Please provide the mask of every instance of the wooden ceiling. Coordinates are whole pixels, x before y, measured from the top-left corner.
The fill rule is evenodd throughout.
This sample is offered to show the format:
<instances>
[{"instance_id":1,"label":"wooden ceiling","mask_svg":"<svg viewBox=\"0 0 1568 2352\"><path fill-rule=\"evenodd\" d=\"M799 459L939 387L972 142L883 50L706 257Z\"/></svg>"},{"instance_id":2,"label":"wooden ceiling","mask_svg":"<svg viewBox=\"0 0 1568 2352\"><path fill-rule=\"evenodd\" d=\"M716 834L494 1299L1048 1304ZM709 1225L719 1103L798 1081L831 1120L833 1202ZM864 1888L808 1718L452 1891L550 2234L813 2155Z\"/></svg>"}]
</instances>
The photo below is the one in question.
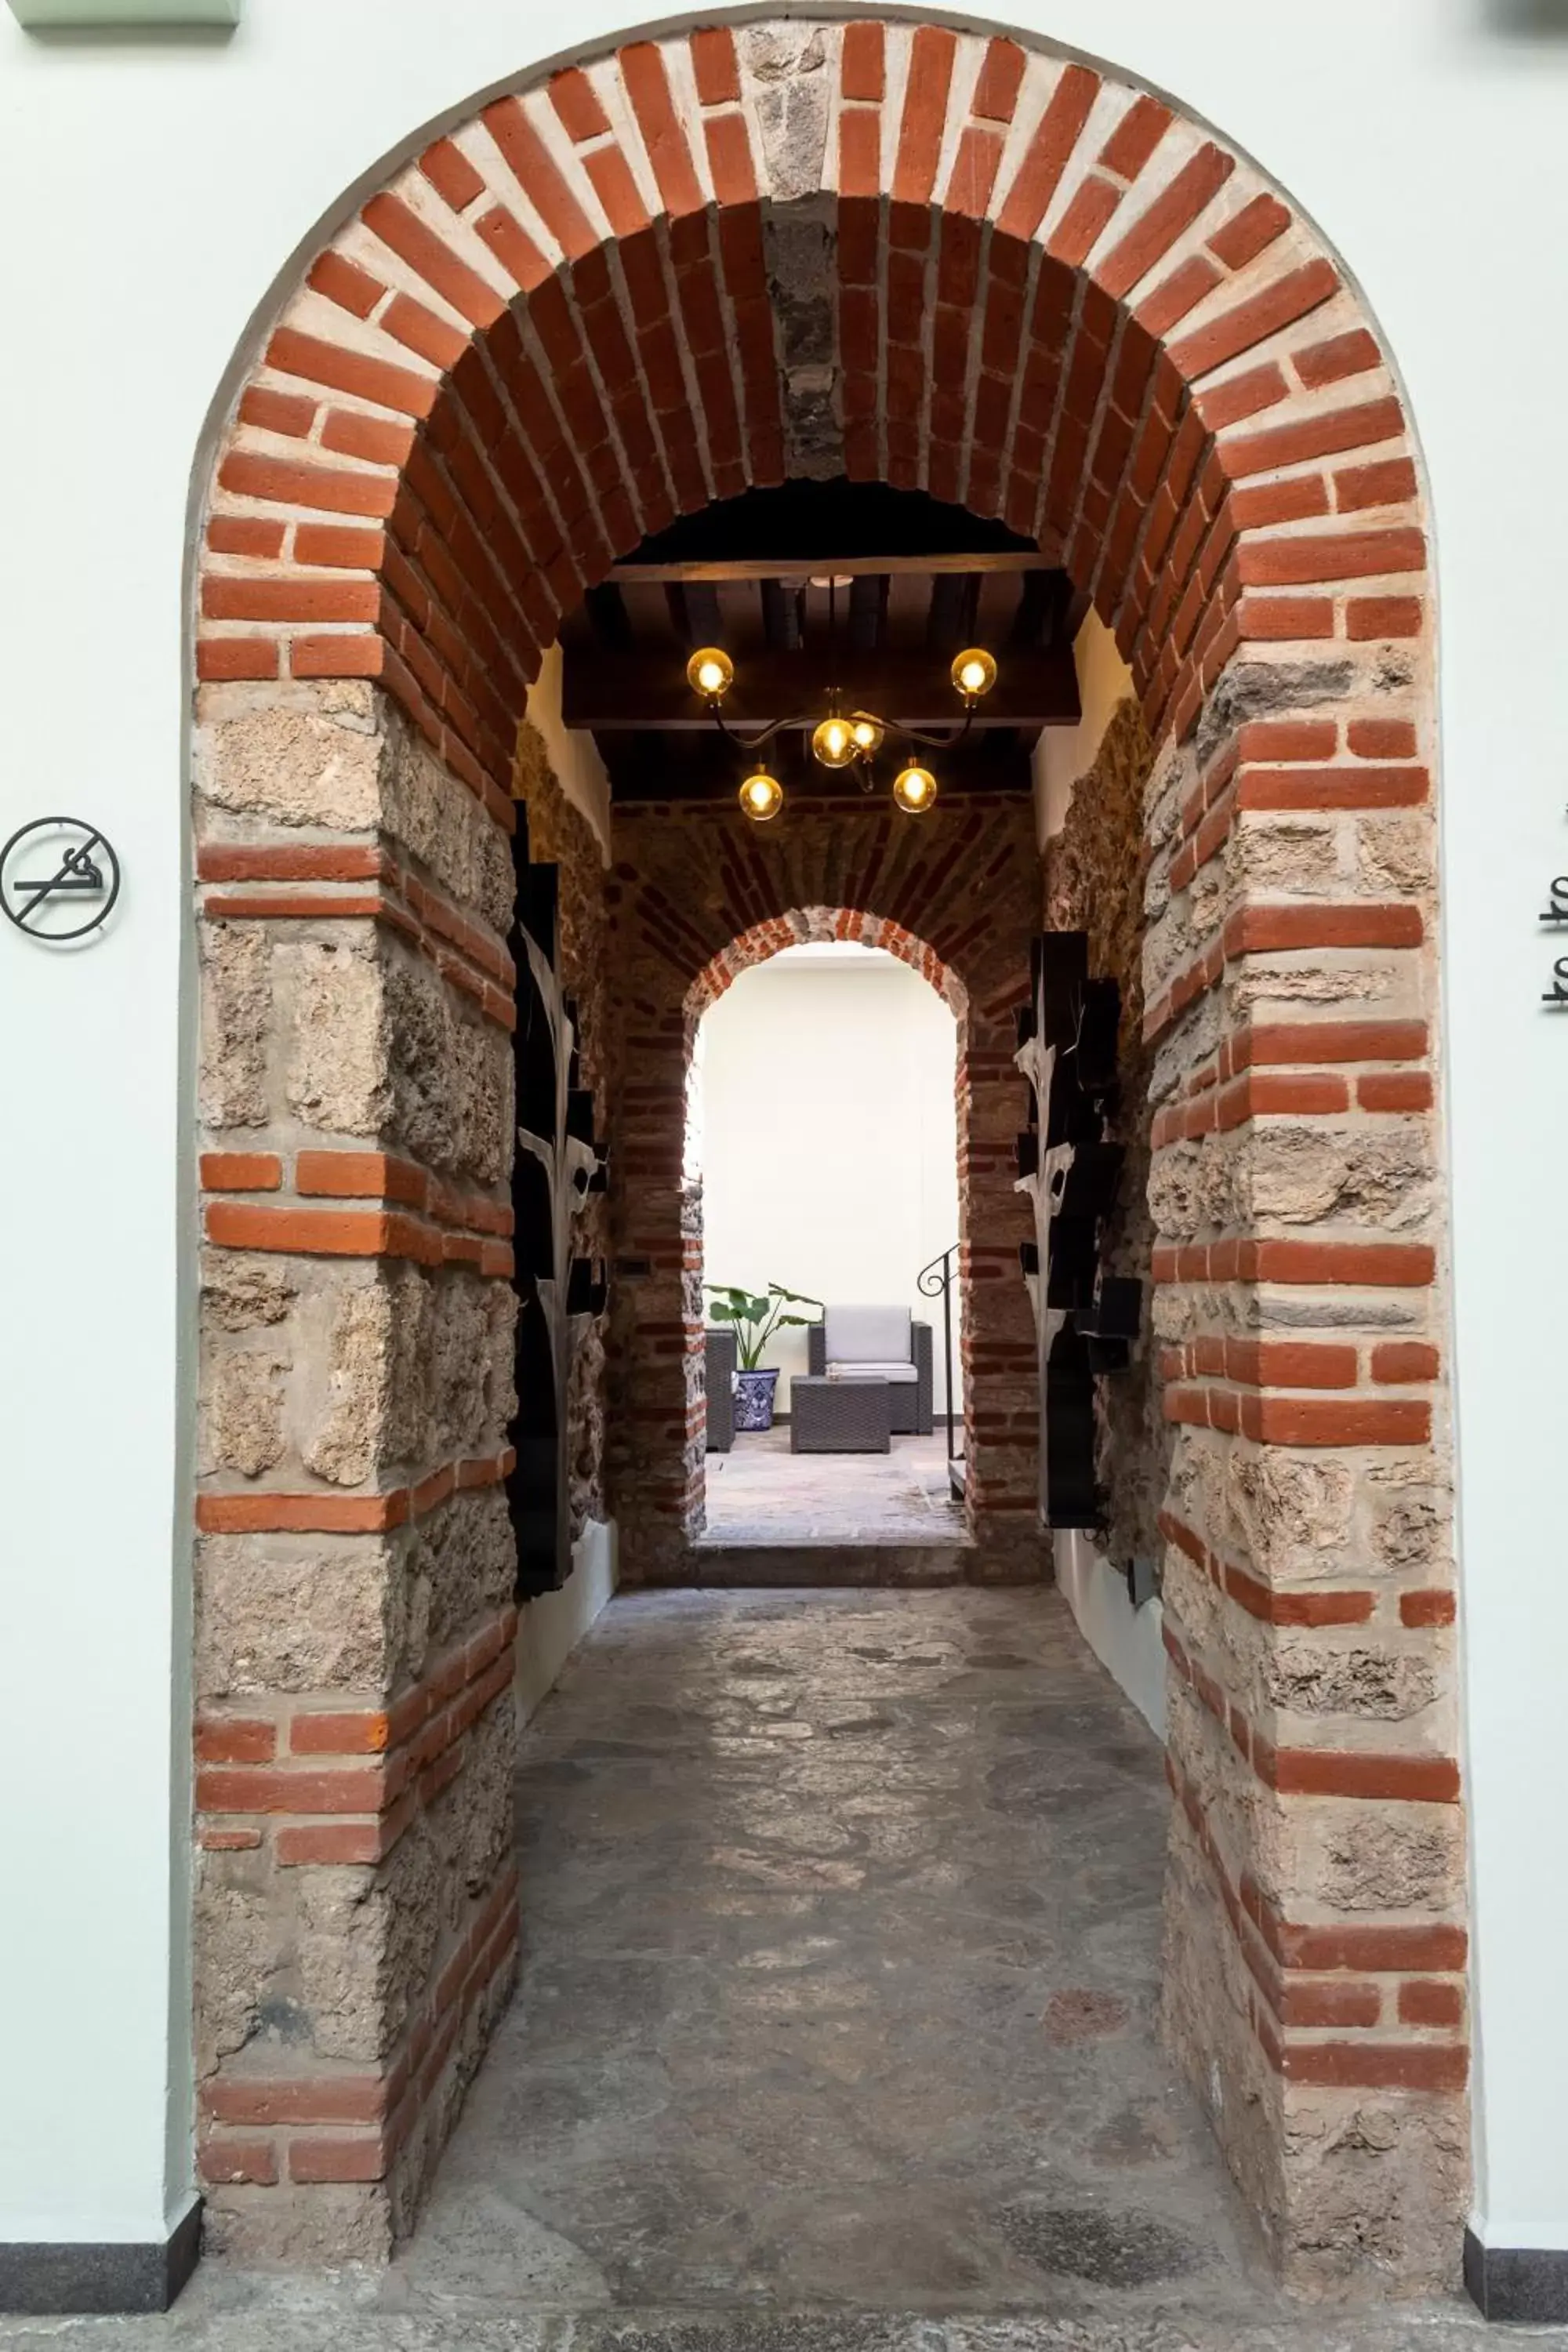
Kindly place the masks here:
<instances>
[{"instance_id":1,"label":"wooden ceiling","mask_svg":"<svg viewBox=\"0 0 1568 2352\"><path fill-rule=\"evenodd\" d=\"M978 644L995 654L1000 673L963 747L924 754L945 791L1029 792L1031 753L1043 726L1076 724L1079 712L1072 646L1083 608L1053 557L1005 530L923 495L843 481L792 483L714 507L642 543L563 625L563 715L569 725L591 729L619 802L730 797L748 766L744 754L724 739L685 680L686 657L697 646L719 645L731 656L737 675L723 714L742 733L798 714L823 715L829 688L839 688L845 706L930 730L957 729L963 713L948 675L953 654ZM859 775L827 771L809 757L809 726L780 734L766 758L787 788L858 797ZM900 750L890 737L877 762L877 782L890 782Z\"/></svg>"}]
</instances>

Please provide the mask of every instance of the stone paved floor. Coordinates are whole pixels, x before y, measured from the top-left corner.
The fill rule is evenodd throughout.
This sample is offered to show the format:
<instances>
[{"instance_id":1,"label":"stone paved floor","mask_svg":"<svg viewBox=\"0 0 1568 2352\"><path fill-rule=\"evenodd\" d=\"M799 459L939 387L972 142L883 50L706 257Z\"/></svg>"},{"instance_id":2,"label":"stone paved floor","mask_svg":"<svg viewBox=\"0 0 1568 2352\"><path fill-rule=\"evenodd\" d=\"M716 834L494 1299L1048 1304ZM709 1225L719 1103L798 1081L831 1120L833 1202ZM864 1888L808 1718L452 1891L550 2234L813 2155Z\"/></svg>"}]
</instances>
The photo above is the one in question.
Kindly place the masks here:
<instances>
[{"instance_id":1,"label":"stone paved floor","mask_svg":"<svg viewBox=\"0 0 1568 2352\"><path fill-rule=\"evenodd\" d=\"M90 2352L1481 2352L1486 2330L1467 2305L1342 2311L1291 2305L1270 2286L1199 2114L1162 2055L1153 2032L1163 1793L1155 1743L1086 1654L1054 1593L955 1589L932 1592L673 1593L616 1601L526 1736L521 1790L526 1953L521 1991L471 2095L421 2231L388 2274L304 2282L238 2276L207 2264L168 2318L0 2322L0 2347ZM1568 2332L1531 2331L1542 2344L1568 2348Z\"/></svg>"},{"instance_id":2,"label":"stone paved floor","mask_svg":"<svg viewBox=\"0 0 1568 2352\"><path fill-rule=\"evenodd\" d=\"M426 2221L396 2283L490 2295L530 2290L569 2305L800 2303L882 2308L1074 2307L1107 2285L1142 2296L1205 2276L1207 2293L1245 2291L1258 2267L1201 2115L1175 2080L1153 2034L1165 1792L1157 1746L1084 1651L1054 1594L954 1589L929 1594L679 1594L624 1597L613 1605L527 1736L521 1782L526 1952L522 1993L473 2093Z\"/></svg>"},{"instance_id":3,"label":"stone paved floor","mask_svg":"<svg viewBox=\"0 0 1568 2352\"><path fill-rule=\"evenodd\" d=\"M731 1451L707 1455L707 1543L768 1546L870 1544L948 1545L964 1542L963 1514L949 1488L945 1433L893 1438L889 1454L791 1454L789 1426L777 1424L768 1433L738 1433Z\"/></svg>"}]
</instances>

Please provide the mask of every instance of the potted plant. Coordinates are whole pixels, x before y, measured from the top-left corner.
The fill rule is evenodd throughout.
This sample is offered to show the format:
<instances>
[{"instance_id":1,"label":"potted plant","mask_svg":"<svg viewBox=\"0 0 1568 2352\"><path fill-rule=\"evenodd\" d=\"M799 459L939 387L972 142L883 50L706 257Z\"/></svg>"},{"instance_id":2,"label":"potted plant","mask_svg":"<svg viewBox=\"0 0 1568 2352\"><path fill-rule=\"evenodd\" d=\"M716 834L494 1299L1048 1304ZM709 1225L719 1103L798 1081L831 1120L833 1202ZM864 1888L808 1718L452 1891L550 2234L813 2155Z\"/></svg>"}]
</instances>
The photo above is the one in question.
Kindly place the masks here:
<instances>
[{"instance_id":1,"label":"potted plant","mask_svg":"<svg viewBox=\"0 0 1568 2352\"><path fill-rule=\"evenodd\" d=\"M710 1314L714 1321L733 1326L736 1337L738 1363L734 1419L737 1431L764 1432L772 1427L778 1369L761 1366L761 1353L777 1328L806 1327L818 1318L787 1311L796 1306L813 1306L821 1312L823 1303L770 1283L766 1295L756 1295L736 1286L705 1285L710 1294Z\"/></svg>"}]
</instances>

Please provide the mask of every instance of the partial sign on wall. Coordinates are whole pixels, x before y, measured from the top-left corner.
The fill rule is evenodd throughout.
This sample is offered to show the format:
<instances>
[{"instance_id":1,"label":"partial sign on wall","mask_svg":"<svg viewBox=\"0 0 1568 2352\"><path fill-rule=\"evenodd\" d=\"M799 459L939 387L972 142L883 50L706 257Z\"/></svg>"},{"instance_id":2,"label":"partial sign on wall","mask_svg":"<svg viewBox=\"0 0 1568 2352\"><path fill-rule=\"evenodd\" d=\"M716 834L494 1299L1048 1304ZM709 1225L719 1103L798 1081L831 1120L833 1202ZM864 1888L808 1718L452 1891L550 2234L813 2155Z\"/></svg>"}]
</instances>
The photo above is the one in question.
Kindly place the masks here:
<instances>
[{"instance_id":1,"label":"partial sign on wall","mask_svg":"<svg viewBox=\"0 0 1568 2352\"><path fill-rule=\"evenodd\" d=\"M7 0L14 15L25 28L37 31L172 29L182 27L234 27L240 20L244 0Z\"/></svg>"}]
</instances>

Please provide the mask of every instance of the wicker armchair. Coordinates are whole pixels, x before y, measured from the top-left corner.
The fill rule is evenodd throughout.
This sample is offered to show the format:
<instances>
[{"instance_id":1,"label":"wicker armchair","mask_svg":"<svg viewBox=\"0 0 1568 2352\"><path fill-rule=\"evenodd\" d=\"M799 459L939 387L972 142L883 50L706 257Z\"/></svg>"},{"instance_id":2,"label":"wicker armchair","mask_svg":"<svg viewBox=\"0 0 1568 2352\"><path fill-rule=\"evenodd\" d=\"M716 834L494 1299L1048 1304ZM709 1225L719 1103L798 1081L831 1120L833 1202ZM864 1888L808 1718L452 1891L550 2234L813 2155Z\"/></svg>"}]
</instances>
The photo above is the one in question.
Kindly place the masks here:
<instances>
[{"instance_id":1,"label":"wicker armchair","mask_svg":"<svg viewBox=\"0 0 1568 2352\"><path fill-rule=\"evenodd\" d=\"M931 1327L900 1307L826 1307L821 1320L808 1328L809 1371L814 1375L883 1379L889 1384L890 1428L895 1434L930 1434L933 1428L933 1368Z\"/></svg>"},{"instance_id":2,"label":"wicker armchair","mask_svg":"<svg viewBox=\"0 0 1568 2352\"><path fill-rule=\"evenodd\" d=\"M709 1327L705 1330L705 1378L708 1451L730 1451L734 1443L734 1378L737 1368L737 1342L734 1329Z\"/></svg>"}]
</instances>

